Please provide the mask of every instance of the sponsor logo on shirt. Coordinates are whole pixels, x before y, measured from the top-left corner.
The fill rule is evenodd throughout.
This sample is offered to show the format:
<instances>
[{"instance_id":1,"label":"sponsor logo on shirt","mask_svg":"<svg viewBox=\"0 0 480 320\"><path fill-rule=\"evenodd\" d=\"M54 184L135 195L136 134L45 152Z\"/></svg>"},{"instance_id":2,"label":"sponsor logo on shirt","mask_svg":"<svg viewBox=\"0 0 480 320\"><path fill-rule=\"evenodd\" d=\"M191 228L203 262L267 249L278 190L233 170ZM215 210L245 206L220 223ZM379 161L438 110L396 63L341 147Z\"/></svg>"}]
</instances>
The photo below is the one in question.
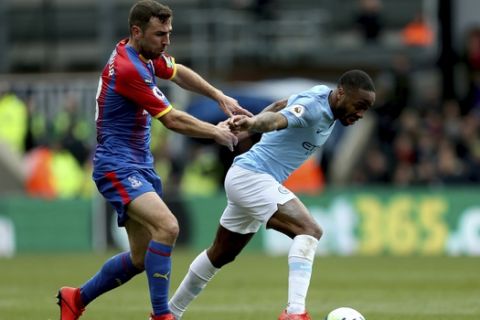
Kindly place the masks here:
<instances>
[{"instance_id":1,"label":"sponsor logo on shirt","mask_svg":"<svg viewBox=\"0 0 480 320\"><path fill-rule=\"evenodd\" d=\"M307 151L305 153L306 155L311 154L318 148L320 148L320 146L315 145L307 141L306 141L302 143L302 147Z\"/></svg>"}]
</instances>

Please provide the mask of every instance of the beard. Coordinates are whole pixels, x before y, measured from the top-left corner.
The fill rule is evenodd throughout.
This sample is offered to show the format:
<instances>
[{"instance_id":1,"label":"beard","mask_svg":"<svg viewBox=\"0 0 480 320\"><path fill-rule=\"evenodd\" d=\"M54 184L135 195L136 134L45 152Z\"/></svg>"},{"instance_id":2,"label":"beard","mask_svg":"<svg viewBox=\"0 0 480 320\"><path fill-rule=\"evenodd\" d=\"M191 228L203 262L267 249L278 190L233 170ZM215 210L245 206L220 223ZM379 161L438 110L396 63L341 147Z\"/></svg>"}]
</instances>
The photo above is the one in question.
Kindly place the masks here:
<instances>
[{"instance_id":1,"label":"beard","mask_svg":"<svg viewBox=\"0 0 480 320\"><path fill-rule=\"evenodd\" d=\"M155 59L159 57L162 53L155 53L155 52L151 50L146 50L144 47L140 52L140 53L144 58L149 59Z\"/></svg>"},{"instance_id":2,"label":"beard","mask_svg":"<svg viewBox=\"0 0 480 320\"><path fill-rule=\"evenodd\" d=\"M164 49L160 51L156 51L151 48L145 41L142 41L139 43L140 47L140 53L144 58L149 59L155 59L159 57L164 51Z\"/></svg>"},{"instance_id":3,"label":"beard","mask_svg":"<svg viewBox=\"0 0 480 320\"><path fill-rule=\"evenodd\" d=\"M348 125L347 120L347 116L346 111L343 107L339 106L335 109L334 116L334 117L340 121L344 126Z\"/></svg>"},{"instance_id":4,"label":"beard","mask_svg":"<svg viewBox=\"0 0 480 320\"><path fill-rule=\"evenodd\" d=\"M339 108L336 113L335 116L340 122L343 126L348 126L352 125L358 120L355 116L351 114L347 114L347 112L345 109L341 108Z\"/></svg>"}]
</instances>

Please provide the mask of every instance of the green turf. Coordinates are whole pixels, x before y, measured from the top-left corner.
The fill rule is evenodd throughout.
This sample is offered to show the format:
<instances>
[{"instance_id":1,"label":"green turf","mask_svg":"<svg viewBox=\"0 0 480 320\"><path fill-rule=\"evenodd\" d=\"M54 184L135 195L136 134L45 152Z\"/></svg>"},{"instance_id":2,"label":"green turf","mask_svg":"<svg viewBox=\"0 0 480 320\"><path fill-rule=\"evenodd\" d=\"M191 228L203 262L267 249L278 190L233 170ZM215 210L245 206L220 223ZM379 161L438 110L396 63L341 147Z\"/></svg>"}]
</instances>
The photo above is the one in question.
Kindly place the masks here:
<instances>
[{"instance_id":1,"label":"green turf","mask_svg":"<svg viewBox=\"0 0 480 320\"><path fill-rule=\"evenodd\" d=\"M314 320L322 320L328 310L341 306L350 306L359 310L370 320L480 320L480 258L461 257L457 258L435 257L424 258L360 257L319 257L316 261L307 304ZM253 254L243 254L235 263L224 268L184 316L184 320L259 320L276 319L286 302L287 270L285 257L272 258ZM91 276L101 265L108 255L83 254L79 255L21 255L11 259L0 259L0 320L33 320L58 319L58 308L55 304L54 296L58 287L65 285L78 286ZM90 305L81 320L128 320L133 319L146 320L150 309L146 279L142 274L123 286L101 297ZM178 249L174 256L173 289L177 286L195 253Z\"/></svg>"}]
</instances>

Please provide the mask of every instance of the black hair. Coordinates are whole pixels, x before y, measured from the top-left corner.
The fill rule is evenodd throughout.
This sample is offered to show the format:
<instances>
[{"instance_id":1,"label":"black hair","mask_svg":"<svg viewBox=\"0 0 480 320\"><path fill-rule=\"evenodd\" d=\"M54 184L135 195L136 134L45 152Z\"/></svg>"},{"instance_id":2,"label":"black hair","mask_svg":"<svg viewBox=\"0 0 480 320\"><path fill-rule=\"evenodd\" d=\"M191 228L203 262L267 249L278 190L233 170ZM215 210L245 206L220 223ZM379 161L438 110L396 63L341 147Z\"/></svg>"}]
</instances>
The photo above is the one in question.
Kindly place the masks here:
<instances>
[{"instance_id":1,"label":"black hair","mask_svg":"<svg viewBox=\"0 0 480 320\"><path fill-rule=\"evenodd\" d=\"M355 69L356 70L350 70L344 73L340 78L337 84L342 87L346 90L351 90L360 89L372 92L375 92L375 86L370 76L364 71Z\"/></svg>"},{"instance_id":2,"label":"black hair","mask_svg":"<svg viewBox=\"0 0 480 320\"><path fill-rule=\"evenodd\" d=\"M159 3L153 0L141 0L132 6L128 19L130 28L135 25L140 27L144 32L149 22L152 17L156 17L163 23L173 16L172 10L167 6Z\"/></svg>"}]
</instances>

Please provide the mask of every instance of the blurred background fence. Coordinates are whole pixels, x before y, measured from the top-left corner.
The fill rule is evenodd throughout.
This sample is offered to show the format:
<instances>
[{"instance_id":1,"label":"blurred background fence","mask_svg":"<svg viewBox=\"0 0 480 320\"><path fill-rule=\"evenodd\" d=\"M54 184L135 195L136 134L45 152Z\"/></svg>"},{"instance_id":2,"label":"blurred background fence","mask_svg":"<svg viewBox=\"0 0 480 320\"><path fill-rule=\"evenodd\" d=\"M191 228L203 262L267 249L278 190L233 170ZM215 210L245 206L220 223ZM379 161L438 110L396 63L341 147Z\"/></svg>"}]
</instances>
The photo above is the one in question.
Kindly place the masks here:
<instances>
[{"instance_id":1,"label":"blurred background fence","mask_svg":"<svg viewBox=\"0 0 480 320\"><path fill-rule=\"evenodd\" d=\"M360 123L351 128L336 127L328 143L287 181L286 185L301 196L327 231L321 254L461 254L480 255L480 214L476 197L480 175L480 35L479 2L474 0L316 0L178 0L164 2L174 10L172 42L169 52L180 63L190 66L253 112L257 112L271 102L320 83L334 84L341 73L350 68L363 68L374 77L377 89L376 108ZM128 35L127 13L134 1L120 0L2 0L0 7L0 255L11 255L16 252L43 251L102 250L114 246L124 246L124 235L112 226L114 214L98 194L91 180L91 157L95 142L94 113L98 76L116 42ZM158 122L153 128L152 149L156 158L156 168L165 184L165 199L179 218L182 230L178 244L195 247L208 245L225 202L222 179L234 156L246 149L260 137L243 142L234 154L213 144L168 133ZM224 119L213 102L188 93L162 80L159 87L177 107L211 123ZM262 232L250 247L283 254L287 245L273 234Z\"/></svg>"},{"instance_id":2,"label":"blurred background fence","mask_svg":"<svg viewBox=\"0 0 480 320\"><path fill-rule=\"evenodd\" d=\"M400 31L420 13L434 31L438 28L437 20L438 4L436 0L407 0L403 1L387 0L348 0L344 1L326 0L317 1L307 0L292 1L278 0L180 0L163 2L175 11L173 42L170 52L180 61L186 62L203 73L220 73L225 76L237 69L239 60L248 65L255 64L253 60L263 63L294 64L307 60L309 66L337 67L344 68L346 64L368 66L388 65L392 53L399 49L419 51L404 47ZM5 0L0 6L2 24L0 39L4 55L1 72L38 72L96 70L102 67L117 40L128 35L127 16L133 1L129 0L82 1L74 0ZM423 54L415 54L414 59L421 61L433 57L436 46L423 50ZM365 39L369 46L364 46Z\"/></svg>"}]
</instances>

